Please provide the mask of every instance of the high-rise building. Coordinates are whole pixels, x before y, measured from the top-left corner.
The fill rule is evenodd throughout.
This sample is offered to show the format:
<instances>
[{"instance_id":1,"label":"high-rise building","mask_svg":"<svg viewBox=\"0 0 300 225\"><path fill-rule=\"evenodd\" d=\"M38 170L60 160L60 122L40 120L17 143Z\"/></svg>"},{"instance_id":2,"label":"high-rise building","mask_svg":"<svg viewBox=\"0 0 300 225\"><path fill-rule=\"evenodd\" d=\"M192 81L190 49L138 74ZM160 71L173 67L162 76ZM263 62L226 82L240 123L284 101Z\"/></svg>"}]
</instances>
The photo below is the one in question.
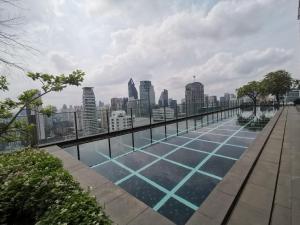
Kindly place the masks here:
<instances>
[{"instance_id":1,"label":"high-rise building","mask_svg":"<svg viewBox=\"0 0 300 225\"><path fill-rule=\"evenodd\" d=\"M83 87L83 93L82 97L83 105L83 129L84 135L87 135L94 134L97 132L98 128L97 124L96 107L95 96L93 91L93 87Z\"/></svg>"},{"instance_id":2,"label":"high-rise building","mask_svg":"<svg viewBox=\"0 0 300 225\"><path fill-rule=\"evenodd\" d=\"M132 114L136 116L140 116L140 101L138 99L130 98L129 97L127 104L127 113L130 114L131 112L132 109Z\"/></svg>"},{"instance_id":3,"label":"high-rise building","mask_svg":"<svg viewBox=\"0 0 300 225\"><path fill-rule=\"evenodd\" d=\"M192 82L194 83L190 83L185 86L185 93L187 108L187 113L188 115L195 114L199 113L201 109L204 105L204 86L202 83L198 82Z\"/></svg>"},{"instance_id":4,"label":"high-rise building","mask_svg":"<svg viewBox=\"0 0 300 225\"><path fill-rule=\"evenodd\" d=\"M168 90L164 89L161 93L158 104L159 104L160 107L168 107Z\"/></svg>"},{"instance_id":5,"label":"high-rise building","mask_svg":"<svg viewBox=\"0 0 300 225\"><path fill-rule=\"evenodd\" d=\"M128 98L112 98L111 101L111 110L114 111L122 110L126 111L127 110L127 106Z\"/></svg>"},{"instance_id":6,"label":"high-rise building","mask_svg":"<svg viewBox=\"0 0 300 225\"><path fill-rule=\"evenodd\" d=\"M149 115L150 110L149 107L149 103L151 107L155 105L155 94L153 84L152 86L151 81L140 81L140 99L141 111L142 115Z\"/></svg>"},{"instance_id":7,"label":"high-rise building","mask_svg":"<svg viewBox=\"0 0 300 225\"><path fill-rule=\"evenodd\" d=\"M164 121L165 119L168 120L174 119L174 109L172 109L168 107L163 108L161 107L162 108L157 108L152 110L153 121L157 122L160 121Z\"/></svg>"},{"instance_id":8,"label":"high-rise building","mask_svg":"<svg viewBox=\"0 0 300 225\"><path fill-rule=\"evenodd\" d=\"M99 104L99 108L104 107L104 101L103 103L100 99Z\"/></svg>"},{"instance_id":9,"label":"high-rise building","mask_svg":"<svg viewBox=\"0 0 300 225\"><path fill-rule=\"evenodd\" d=\"M131 77L128 83L128 96L129 98L138 99L138 93L133 80Z\"/></svg>"},{"instance_id":10,"label":"high-rise building","mask_svg":"<svg viewBox=\"0 0 300 225\"><path fill-rule=\"evenodd\" d=\"M126 129L128 129L132 127L132 123L134 122L134 116L132 120L131 121L131 116L126 115L126 112L121 110L119 111L113 111L111 117L109 118L110 122L110 131L116 131Z\"/></svg>"},{"instance_id":11,"label":"high-rise building","mask_svg":"<svg viewBox=\"0 0 300 225\"><path fill-rule=\"evenodd\" d=\"M218 103L217 96L209 96L208 99L208 103L209 107L216 107Z\"/></svg>"}]
</instances>

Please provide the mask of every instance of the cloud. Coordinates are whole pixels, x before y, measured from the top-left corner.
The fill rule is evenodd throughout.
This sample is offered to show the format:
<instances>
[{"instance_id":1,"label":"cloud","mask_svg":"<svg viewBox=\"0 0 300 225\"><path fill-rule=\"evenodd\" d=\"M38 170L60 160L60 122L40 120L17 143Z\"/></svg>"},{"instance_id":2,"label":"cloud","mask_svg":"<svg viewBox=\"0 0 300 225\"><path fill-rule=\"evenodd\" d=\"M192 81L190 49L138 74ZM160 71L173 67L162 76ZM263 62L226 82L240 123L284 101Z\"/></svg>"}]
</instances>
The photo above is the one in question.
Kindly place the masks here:
<instances>
[{"instance_id":1,"label":"cloud","mask_svg":"<svg viewBox=\"0 0 300 225\"><path fill-rule=\"evenodd\" d=\"M28 69L39 72L65 73L77 68L83 69L87 74L84 85L93 86L97 98L109 103L110 97L127 96L127 82L132 76L138 86L140 80L148 79L153 82L157 96L164 88L169 89L170 97L181 99L184 95L184 85L193 80L193 75L197 75L197 79L204 84L207 93L220 95L224 92L232 91L241 84L252 79L260 79L266 72L281 68L289 70L297 76L299 72L298 45L296 15L291 14L292 9L296 12L297 5L291 1L281 0L206 0L202 1L184 0L155 0L151 1L145 0L136 1L130 0L64 0L42 1L24 0L26 23L23 28L26 32L24 38L29 39L32 44L42 52L37 56L28 55L23 57ZM50 104L81 104L81 88L69 88L61 93L52 95L45 98ZM28 83L27 88L33 85Z\"/></svg>"}]
</instances>

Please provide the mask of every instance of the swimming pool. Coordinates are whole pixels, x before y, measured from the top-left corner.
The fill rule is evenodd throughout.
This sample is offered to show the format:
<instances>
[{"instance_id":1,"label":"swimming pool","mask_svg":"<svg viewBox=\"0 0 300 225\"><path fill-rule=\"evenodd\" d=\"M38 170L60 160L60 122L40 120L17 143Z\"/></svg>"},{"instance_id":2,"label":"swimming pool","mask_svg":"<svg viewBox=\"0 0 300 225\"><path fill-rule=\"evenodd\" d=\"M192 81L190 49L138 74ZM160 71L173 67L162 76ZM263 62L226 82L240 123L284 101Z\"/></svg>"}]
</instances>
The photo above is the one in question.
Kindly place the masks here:
<instances>
[{"instance_id":1,"label":"swimming pool","mask_svg":"<svg viewBox=\"0 0 300 225\"><path fill-rule=\"evenodd\" d=\"M179 225L185 224L192 215L201 205L209 194L245 151L268 121L274 114L276 110L270 109L266 111L258 111L258 117L252 117L250 112L243 112L239 115L233 114L225 119L220 120L214 116L206 117L180 122L178 126L179 131L177 136L177 128L175 123L164 127L152 128L152 136L149 130L141 131L134 133L134 148L132 141L132 133L110 139L112 159L109 155L107 140L96 141L78 146L64 148L76 158L79 150L80 154L80 160L122 188L135 197L151 207L156 211L170 220Z\"/></svg>"}]
</instances>

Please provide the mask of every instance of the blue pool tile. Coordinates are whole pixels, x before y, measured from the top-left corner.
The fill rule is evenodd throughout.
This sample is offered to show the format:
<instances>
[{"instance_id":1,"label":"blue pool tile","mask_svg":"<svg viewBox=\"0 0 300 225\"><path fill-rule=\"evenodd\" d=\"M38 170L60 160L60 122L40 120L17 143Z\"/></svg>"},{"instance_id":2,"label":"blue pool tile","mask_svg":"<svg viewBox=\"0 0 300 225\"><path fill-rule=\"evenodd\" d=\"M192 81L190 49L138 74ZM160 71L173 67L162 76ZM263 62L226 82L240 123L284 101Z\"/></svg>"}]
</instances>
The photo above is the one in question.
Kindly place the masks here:
<instances>
[{"instance_id":1,"label":"blue pool tile","mask_svg":"<svg viewBox=\"0 0 300 225\"><path fill-rule=\"evenodd\" d=\"M176 185L188 174L190 170L173 164L166 161L160 160L146 169L141 172L140 173L144 176L160 185L165 188L169 190L170 190Z\"/></svg>"},{"instance_id":2,"label":"blue pool tile","mask_svg":"<svg viewBox=\"0 0 300 225\"><path fill-rule=\"evenodd\" d=\"M117 161L133 170L137 170L141 168L150 163L156 159L156 157L150 155L139 151L135 151L128 154L117 159Z\"/></svg>"},{"instance_id":3,"label":"blue pool tile","mask_svg":"<svg viewBox=\"0 0 300 225\"><path fill-rule=\"evenodd\" d=\"M216 129L210 132L212 134L216 134L225 135L229 136L235 133L237 131L224 130L218 129Z\"/></svg>"},{"instance_id":4,"label":"blue pool tile","mask_svg":"<svg viewBox=\"0 0 300 225\"><path fill-rule=\"evenodd\" d=\"M212 156L200 169L200 170L213 174L217 176L222 177L226 174L235 162L235 160L227 159L215 156Z\"/></svg>"},{"instance_id":5,"label":"blue pool tile","mask_svg":"<svg viewBox=\"0 0 300 225\"><path fill-rule=\"evenodd\" d=\"M186 147L207 152L212 152L218 145L218 144L210 142L203 141L199 140L195 140L190 143L184 146Z\"/></svg>"},{"instance_id":6,"label":"blue pool tile","mask_svg":"<svg viewBox=\"0 0 300 225\"><path fill-rule=\"evenodd\" d=\"M103 153L95 151L97 150L83 149L82 149L79 145L79 149L80 161L89 166L93 166L108 160L107 158L102 155ZM66 151L74 157L74 158L78 158L78 156L77 147L75 146L72 147L63 149Z\"/></svg>"},{"instance_id":7,"label":"blue pool tile","mask_svg":"<svg viewBox=\"0 0 300 225\"><path fill-rule=\"evenodd\" d=\"M241 158L240 157L246 149L246 148L237 147L237 146L224 145L215 153L218 154L230 157L237 159Z\"/></svg>"},{"instance_id":8,"label":"blue pool tile","mask_svg":"<svg viewBox=\"0 0 300 225\"><path fill-rule=\"evenodd\" d=\"M193 132L189 131L191 132L181 134L177 137L181 137L196 138L198 137L202 134L199 132Z\"/></svg>"},{"instance_id":9,"label":"blue pool tile","mask_svg":"<svg viewBox=\"0 0 300 225\"><path fill-rule=\"evenodd\" d=\"M230 144L242 146L247 147L253 142L253 139L241 138L236 137L232 137L232 139L231 137L227 143Z\"/></svg>"},{"instance_id":10,"label":"blue pool tile","mask_svg":"<svg viewBox=\"0 0 300 225\"><path fill-rule=\"evenodd\" d=\"M160 201L165 194L161 191L156 188L145 181L141 179L136 176L134 176L129 179L121 183L119 186L135 197L137 198L146 204L151 207L154 207L157 202Z\"/></svg>"},{"instance_id":11,"label":"blue pool tile","mask_svg":"<svg viewBox=\"0 0 300 225\"><path fill-rule=\"evenodd\" d=\"M154 144L144 149L143 150L159 156L162 156L168 153L176 148L176 146L174 146L162 143L156 143L158 144Z\"/></svg>"},{"instance_id":12,"label":"blue pool tile","mask_svg":"<svg viewBox=\"0 0 300 225\"><path fill-rule=\"evenodd\" d=\"M206 134L202 136L198 139L212 141L221 143L225 141L228 137L228 136L219 135L211 134Z\"/></svg>"},{"instance_id":13,"label":"blue pool tile","mask_svg":"<svg viewBox=\"0 0 300 225\"><path fill-rule=\"evenodd\" d=\"M186 206L175 199L173 198L171 198L157 211L161 214L166 217L173 222L178 225L184 225L188 220L194 213L195 211L192 209Z\"/></svg>"},{"instance_id":14,"label":"blue pool tile","mask_svg":"<svg viewBox=\"0 0 300 225\"><path fill-rule=\"evenodd\" d=\"M177 137L172 137L170 138L169 138L163 141L164 142L165 142L181 146L182 145L189 141L190 141L190 139Z\"/></svg>"},{"instance_id":15,"label":"blue pool tile","mask_svg":"<svg viewBox=\"0 0 300 225\"><path fill-rule=\"evenodd\" d=\"M238 132L235 136L241 137L252 138L256 138L256 137L258 133L256 132L249 132L242 131Z\"/></svg>"},{"instance_id":16,"label":"blue pool tile","mask_svg":"<svg viewBox=\"0 0 300 225\"><path fill-rule=\"evenodd\" d=\"M176 194L192 203L197 206L200 206L202 203L218 183L220 181L216 179L202 174L196 173L176 192Z\"/></svg>"},{"instance_id":17,"label":"blue pool tile","mask_svg":"<svg viewBox=\"0 0 300 225\"><path fill-rule=\"evenodd\" d=\"M181 148L183 149L180 149L168 156L167 159L183 164L190 167L194 167L202 161L207 155L207 154L194 151Z\"/></svg>"},{"instance_id":18,"label":"blue pool tile","mask_svg":"<svg viewBox=\"0 0 300 225\"><path fill-rule=\"evenodd\" d=\"M226 129L233 130L237 130L241 128L241 126L233 125L229 125L231 124L227 125L224 125L219 127L219 129Z\"/></svg>"},{"instance_id":19,"label":"blue pool tile","mask_svg":"<svg viewBox=\"0 0 300 225\"><path fill-rule=\"evenodd\" d=\"M101 165L94 168L93 169L97 172L104 176L108 179L113 182L115 182L121 179L130 174L131 173L127 170L121 167L114 163L114 162L111 161Z\"/></svg>"}]
</instances>

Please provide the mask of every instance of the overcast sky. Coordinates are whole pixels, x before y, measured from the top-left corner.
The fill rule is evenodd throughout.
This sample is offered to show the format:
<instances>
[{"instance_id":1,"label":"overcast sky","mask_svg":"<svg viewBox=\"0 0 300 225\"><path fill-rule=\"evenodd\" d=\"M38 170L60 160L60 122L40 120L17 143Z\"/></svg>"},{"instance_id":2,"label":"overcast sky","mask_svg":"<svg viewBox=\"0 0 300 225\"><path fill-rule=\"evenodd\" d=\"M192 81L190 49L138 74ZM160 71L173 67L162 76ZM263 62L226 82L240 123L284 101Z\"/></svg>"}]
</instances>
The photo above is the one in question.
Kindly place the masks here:
<instances>
[{"instance_id":1,"label":"overcast sky","mask_svg":"<svg viewBox=\"0 0 300 225\"><path fill-rule=\"evenodd\" d=\"M138 89L140 80L151 80L154 86L157 101L162 89L169 89L169 97L180 100L184 95L184 86L196 76L196 80L204 84L206 94L221 96L225 92L234 92L240 85L252 80L261 79L268 72L279 69L289 70L295 78L300 78L299 46L300 42L300 26L297 20L297 0L154 0L23 0L18 3L20 7L9 7L1 9L1 17L22 16L22 23L13 30L29 45L39 50L39 52L19 52L15 60L29 71L53 73L53 74L68 73L76 69L81 69L87 73L83 86L93 86L97 101L101 100L108 104L111 97L127 97L127 81L132 77ZM1 98L8 96L14 97L22 90L37 87L33 82L25 78L22 72L0 65L0 71L8 75L11 84L9 94L1 94ZM52 104L60 107L64 104L81 105L82 87L67 88L58 94L51 94L43 99L45 104Z\"/></svg>"}]
</instances>

